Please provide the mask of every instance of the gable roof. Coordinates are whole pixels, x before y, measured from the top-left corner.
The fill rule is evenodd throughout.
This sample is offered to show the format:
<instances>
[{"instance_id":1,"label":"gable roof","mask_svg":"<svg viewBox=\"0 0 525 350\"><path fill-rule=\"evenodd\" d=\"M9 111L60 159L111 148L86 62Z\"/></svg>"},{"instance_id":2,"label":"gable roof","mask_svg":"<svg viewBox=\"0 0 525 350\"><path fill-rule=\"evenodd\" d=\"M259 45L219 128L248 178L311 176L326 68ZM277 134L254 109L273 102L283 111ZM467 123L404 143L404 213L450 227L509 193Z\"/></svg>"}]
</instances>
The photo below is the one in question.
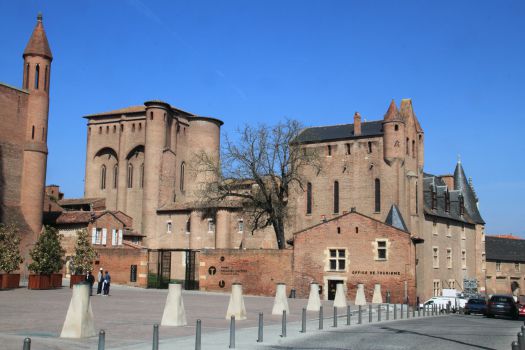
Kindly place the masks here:
<instances>
[{"instance_id":1,"label":"gable roof","mask_svg":"<svg viewBox=\"0 0 525 350\"><path fill-rule=\"evenodd\" d=\"M393 204L385 221L386 224L407 232L409 231L403 219L402 215L397 206L397 205Z\"/></svg>"},{"instance_id":2,"label":"gable roof","mask_svg":"<svg viewBox=\"0 0 525 350\"><path fill-rule=\"evenodd\" d=\"M311 143L329 141L333 140L352 139L381 136L383 135L383 126L382 128L383 120L367 122L361 123L361 135L357 136L354 135L354 124L349 124L315 127L306 128L302 130L293 142L302 143Z\"/></svg>"},{"instance_id":3,"label":"gable roof","mask_svg":"<svg viewBox=\"0 0 525 350\"><path fill-rule=\"evenodd\" d=\"M492 236L485 236L485 242L486 260L512 261L513 262L525 262L525 240L521 239L511 238L504 238Z\"/></svg>"}]
</instances>

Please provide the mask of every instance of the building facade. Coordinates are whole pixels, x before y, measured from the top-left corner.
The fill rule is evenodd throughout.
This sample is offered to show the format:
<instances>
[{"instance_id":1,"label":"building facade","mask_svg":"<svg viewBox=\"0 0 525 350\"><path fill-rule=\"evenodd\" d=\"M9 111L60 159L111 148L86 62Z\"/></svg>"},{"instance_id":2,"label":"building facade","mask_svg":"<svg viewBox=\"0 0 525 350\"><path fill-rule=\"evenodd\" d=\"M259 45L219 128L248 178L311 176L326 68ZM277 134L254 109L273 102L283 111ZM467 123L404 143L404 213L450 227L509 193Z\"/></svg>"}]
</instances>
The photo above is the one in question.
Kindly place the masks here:
<instances>
[{"instance_id":1,"label":"building facade","mask_svg":"<svg viewBox=\"0 0 525 350\"><path fill-rule=\"evenodd\" d=\"M485 282L487 294L513 294L514 296L525 295L523 287L525 283L525 240L509 235L503 236L486 236L486 265Z\"/></svg>"},{"instance_id":2,"label":"building facade","mask_svg":"<svg viewBox=\"0 0 525 350\"><path fill-rule=\"evenodd\" d=\"M15 223L21 231L22 235L21 252L25 260L22 272L28 271L25 267L30 261L28 253L35 241L42 228L42 216L44 200L44 190L48 150L47 145L49 98L52 55L43 25L42 16L38 14L36 26L23 53L22 88L17 88L0 83L0 120L2 124L0 131L0 173L1 177L0 186L0 223Z\"/></svg>"}]
</instances>

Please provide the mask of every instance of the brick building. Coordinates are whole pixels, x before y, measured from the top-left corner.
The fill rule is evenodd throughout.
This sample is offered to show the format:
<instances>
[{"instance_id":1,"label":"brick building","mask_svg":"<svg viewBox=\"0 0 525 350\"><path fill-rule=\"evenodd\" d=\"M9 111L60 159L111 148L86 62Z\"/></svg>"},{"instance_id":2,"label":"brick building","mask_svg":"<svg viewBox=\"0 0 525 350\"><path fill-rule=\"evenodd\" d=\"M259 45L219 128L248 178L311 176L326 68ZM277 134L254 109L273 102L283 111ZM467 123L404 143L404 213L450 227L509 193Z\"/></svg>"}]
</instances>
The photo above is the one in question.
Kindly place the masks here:
<instances>
[{"instance_id":1,"label":"brick building","mask_svg":"<svg viewBox=\"0 0 525 350\"><path fill-rule=\"evenodd\" d=\"M486 247L486 268L485 281L487 294L512 294L516 296L525 294L523 287L525 283L525 240L519 238L511 235L497 236L491 236L487 235L485 243Z\"/></svg>"},{"instance_id":2,"label":"brick building","mask_svg":"<svg viewBox=\"0 0 525 350\"><path fill-rule=\"evenodd\" d=\"M48 149L47 147L49 98L51 63L53 58L42 22L42 16L38 14L36 26L23 53L22 87L18 88L0 83L0 121L2 125L0 132L0 222L17 224L22 234L21 251L25 261L22 269L23 273L27 272L26 266L30 261L28 253L42 227L42 215L44 200L44 189Z\"/></svg>"}]
</instances>

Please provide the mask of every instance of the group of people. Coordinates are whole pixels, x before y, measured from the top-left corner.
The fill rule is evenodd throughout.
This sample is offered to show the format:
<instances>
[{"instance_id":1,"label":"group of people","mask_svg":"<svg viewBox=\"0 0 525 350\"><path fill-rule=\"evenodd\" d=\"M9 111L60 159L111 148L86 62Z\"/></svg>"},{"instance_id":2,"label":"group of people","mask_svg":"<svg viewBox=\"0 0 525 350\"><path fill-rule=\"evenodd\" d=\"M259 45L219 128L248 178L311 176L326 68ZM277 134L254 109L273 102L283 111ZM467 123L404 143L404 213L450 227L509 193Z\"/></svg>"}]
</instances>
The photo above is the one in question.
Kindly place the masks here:
<instances>
[{"instance_id":1,"label":"group of people","mask_svg":"<svg viewBox=\"0 0 525 350\"><path fill-rule=\"evenodd\" d=\"M109 273L110 272L106 270L104 275L104 273L103 268L100 268L97 277L97 295L109 296L109 293L111 281L111 277ZM92 295L92 289L95 281L95 277L92 275L91 271L89 271L87 276L86 277L86 281L89 282L90 286L90 295Z\"/></svg>"}]
</instances>

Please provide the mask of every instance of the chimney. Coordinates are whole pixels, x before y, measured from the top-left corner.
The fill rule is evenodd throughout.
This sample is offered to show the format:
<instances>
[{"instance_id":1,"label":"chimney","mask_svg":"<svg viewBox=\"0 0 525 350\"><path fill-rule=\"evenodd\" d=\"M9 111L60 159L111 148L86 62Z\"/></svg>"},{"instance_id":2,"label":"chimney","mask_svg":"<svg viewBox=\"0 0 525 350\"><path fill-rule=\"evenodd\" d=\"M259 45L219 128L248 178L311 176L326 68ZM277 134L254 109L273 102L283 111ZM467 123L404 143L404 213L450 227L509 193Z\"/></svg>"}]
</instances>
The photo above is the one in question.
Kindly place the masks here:
<instances>
[{"instance_id":1,"label":"chimney","mask_svg":"<svg viewBox=\"0 0 525 350\"><path fill-rule=\"evenodd\" d=\"M355 112L354 117L354 136L360 136L361 134L361 117L359 113L360 112Z\"/></svg>"}]
</instances>

